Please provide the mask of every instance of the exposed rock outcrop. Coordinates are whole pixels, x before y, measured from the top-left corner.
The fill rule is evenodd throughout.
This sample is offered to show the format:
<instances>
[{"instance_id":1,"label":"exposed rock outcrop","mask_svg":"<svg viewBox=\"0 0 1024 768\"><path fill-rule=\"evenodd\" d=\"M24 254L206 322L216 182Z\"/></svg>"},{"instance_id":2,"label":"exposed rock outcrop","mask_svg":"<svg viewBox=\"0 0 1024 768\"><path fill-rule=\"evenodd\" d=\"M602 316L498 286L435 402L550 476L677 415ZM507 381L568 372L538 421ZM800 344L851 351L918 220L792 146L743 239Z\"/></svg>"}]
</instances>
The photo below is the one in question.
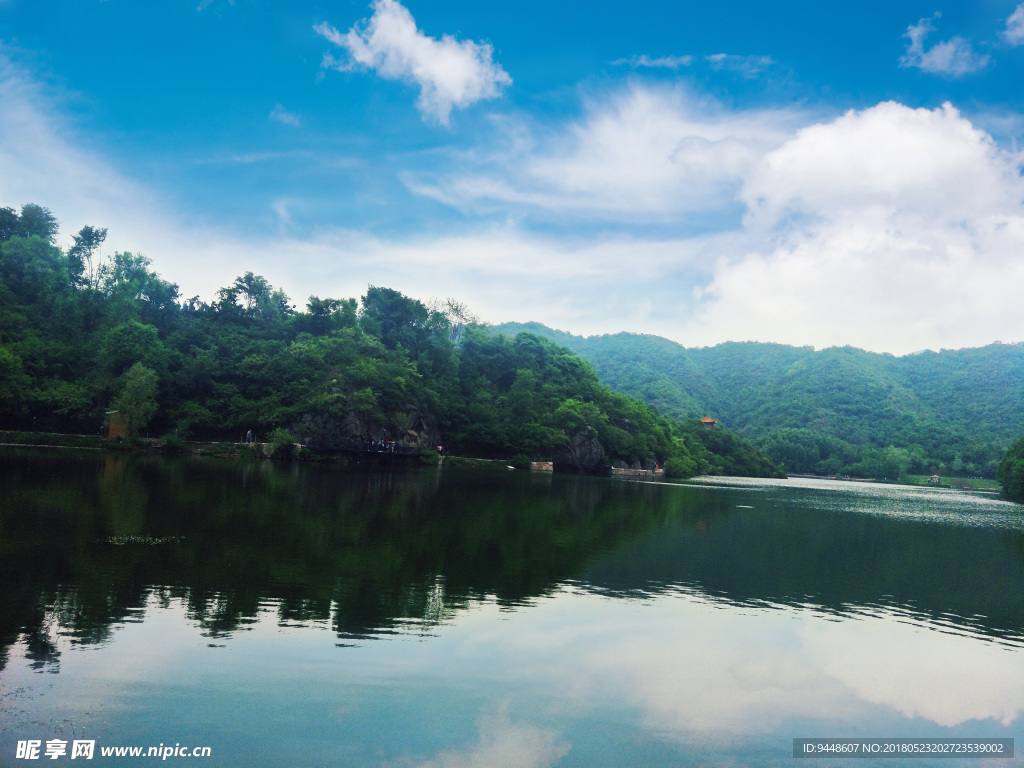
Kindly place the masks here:
<instances>
[{"instance_id":1,"label":"exposed rock outcrop","mask_svg":"<svg viewBox=\"0 0 1024 768\"><path fill-rule=\"evenodd\" d=\"M604 448L598 439L597 434L590 426L579 428L571 437L564 446L556 450L552 458L555 471L586 473L593 473L601 471L604 467L604 462L605 453Z\"/></svg>"},{"instance_id":2,"label":"exposed rock outcrop","mask_svg":"<svg viewBox=\"0 0 1024 768\"><path fill-rule=\"evenodd\" d=\"M300 421L291 426L290 430L302 444L314 450L360 450L379 441L393 441L407 448L421 449L440 445L440 437L427 415L415 406L410 405L387 422L371 413L350 410L342 415L315 412L304 414Z\"/></svg>"}]
</instances>

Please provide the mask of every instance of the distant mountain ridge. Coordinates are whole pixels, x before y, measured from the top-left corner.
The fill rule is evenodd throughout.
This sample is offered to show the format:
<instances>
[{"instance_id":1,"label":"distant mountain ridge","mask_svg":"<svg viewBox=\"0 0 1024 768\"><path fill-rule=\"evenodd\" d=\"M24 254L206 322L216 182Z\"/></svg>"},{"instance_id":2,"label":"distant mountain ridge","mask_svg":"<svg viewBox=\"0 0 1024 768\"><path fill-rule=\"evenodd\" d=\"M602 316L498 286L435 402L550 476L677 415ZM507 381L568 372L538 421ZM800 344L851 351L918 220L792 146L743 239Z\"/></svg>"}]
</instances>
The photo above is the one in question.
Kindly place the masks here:
<instances>
[{"instance_id":1,"label":"distant mountain ridge","mask_svg":"<svg viewBox=\"0 0 1024 768\"><path fill-rule=\"evenodd\" d=\"M1024 344L993 344L979 348L922 352L900 357L847 347L822 349L755 342L729 342L712 347L688 348L662 337L624 333L583 338L535 323L509 323L493 327L494 332L513 335L525 331L552 339L592 363L601 381L615 390L641 398L665 415L682 421L710 414L729 428L763 446L776 461L784 461L789 471L840 471L877 458L890 445L906 454L889 453L910 471L994 475L997 462L1006 448L1024 433Z\"/></svg>"}]
</instances>

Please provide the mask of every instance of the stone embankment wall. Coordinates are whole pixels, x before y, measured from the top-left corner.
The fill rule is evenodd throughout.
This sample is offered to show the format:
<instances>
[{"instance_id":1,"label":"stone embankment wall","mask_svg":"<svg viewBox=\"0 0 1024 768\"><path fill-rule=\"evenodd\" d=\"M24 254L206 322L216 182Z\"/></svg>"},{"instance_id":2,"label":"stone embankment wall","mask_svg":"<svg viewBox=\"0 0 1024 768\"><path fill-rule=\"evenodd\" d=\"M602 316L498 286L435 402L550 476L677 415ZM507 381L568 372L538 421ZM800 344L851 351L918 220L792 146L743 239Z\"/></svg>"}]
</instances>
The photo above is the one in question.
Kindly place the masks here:
<instances>
[{"instance_id":1,"label":"stone embankment wall","mask_svg":"<svg viewBox=\"0 0 1024 768\"><path fill-rule=\"evenodd\" d=\"M627 468L611 468L611 476L645 477L659 477L664 476L664 469L659 469L651 470Z\"/></svg>"},{"instance_id":2,"label":"stone embankment wall","mask_svg":"<svg viewBox=\"0 0 1024 768\"><path fill-rule=\"evenodd\" d=\"M660 477L664 476L664 469L658 469L652 470L628 468L611 468L610 472L612 476L637 477ZM532 471L540 471L553 472L553 462L533 461L530 467Z\"/></svg>"}]
</instances>

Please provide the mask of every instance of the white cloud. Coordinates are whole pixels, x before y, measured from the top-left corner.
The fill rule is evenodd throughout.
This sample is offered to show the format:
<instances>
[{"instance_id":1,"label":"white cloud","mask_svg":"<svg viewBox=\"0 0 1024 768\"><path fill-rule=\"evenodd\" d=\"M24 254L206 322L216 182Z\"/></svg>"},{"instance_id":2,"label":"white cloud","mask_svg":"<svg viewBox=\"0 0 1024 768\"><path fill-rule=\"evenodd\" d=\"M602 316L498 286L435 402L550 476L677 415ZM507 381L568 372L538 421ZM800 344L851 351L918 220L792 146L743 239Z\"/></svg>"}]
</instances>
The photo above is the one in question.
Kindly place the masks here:
<instances>
[{"instance_id":1,"label":"white cloud","mask_svg":"<svg viewBox=\"0 0 1024 768\"><path fill-rule=\"evenodd\" d=\"M1024 183L1020 175L1020 157L1001 152L992 141L948 104L936 110L912 109L892 102L801 130L789 143L766 155L744 185L743 197L749 207L745 247L720 254L711 283L698 294L703 304L688 332L710 341L746 338L825 346L845 343L898 353L936 346L958 347L988 343L1024 328L1024 307L1014 297L1024 283L1024 265L1018 255L1024 248Z\"/></svg>"},{"instance_id":2,"label":"white cloud","mask_svg":"<svg viewBox=\"0 0 1024 768\"><path fill-rule=\"evenodd\" d=\"M958 77L981 70L988 64L990 56L975 53L969 41L959 36L936 44L929 49L924 48L925 37L934 29L933 20L941 15L937 13L931 18L923 18L915 25L909 26L905 35L910 41L905 54L900 60L901 67L914 67L930 73Z\"/></svg>"},{"instance_id":3,"label":"white cloud","mask_svg":"<svg viewBox=\"0 0 1024 768\"><path fill-rule=\"evenodd\" d=\"M384 78L416 83L421 89L417 105L423 116L447 125L452 108L468 106L479 101L498 97L502 88L511 84L511 78L493 59L493 50L490 44L458 40L446 34L439 40L425 35L418 29L410 12L396 0L375 0L373 17L343 34L323 22L314 28L317 33L348 52L349 61L339 61L329 56L325 57L324 66L345 71L357 65L373 69Z\"/></svg>"},{"instance_id":4,"label":"white cloud","mask_svg":"<svg viewBox=\"0 0 1024 768\"><path fill-rule=\"evenodd\" d=\"M1003 38L1012 45L1020 45L1024 44L1024 3L1021 3L1015 10L1006 21L1006 27L1002 34Z\"/></svg>"},{"instance_id":5,"label":"white cloud","mask_svg":"<svg viewBox=\"0 0 1024 768\"><path fill-rule=\"evenodd\" d=\"M583 117L548 131L534 131L522 123L501 125L506 137L502 147L477 168L429 181L410 176L408 183L413 190L467 210L499 205L525 206L537 212L566 211L613 220L660 219L683 212L704 211L731 205L744 176L764 152L787 139L799 118L796 112L784 110L729 112L711 100L695 98L681 89L659 89L635 86L606 99L591 101ZM463 158L461 166L472 169L473 158Z\"/></svg>"},{"instance_id":6,"label":"white cloud","mask_svg":"<svg viewBox=\"0 0 1024 768\"><path fill-rule=\"evenodd\" d=\"M935 110L909 108L894 102L887 102L863 111L850 111L834 121L805 127L783 146L766 154L745 181L742 197L753 217L774 222L787 211L833 217L879 206L907 216L914 211L957 218L1018 210L1013 194L1019 187L1015 159L999 151L989 136L975 127L948 103Z\"/></svg>"},{"instance_id":7,"label":"white cloud","mask_svg":"<svg viewBox=\"0 0 1024 768\"><path fill-rule=\"evenodd\" d=\"M301 118L296 114L289 112L280 104L277 103L269 115L269 119L295 127L301 126Z\"/></svg>"}]
</instances>

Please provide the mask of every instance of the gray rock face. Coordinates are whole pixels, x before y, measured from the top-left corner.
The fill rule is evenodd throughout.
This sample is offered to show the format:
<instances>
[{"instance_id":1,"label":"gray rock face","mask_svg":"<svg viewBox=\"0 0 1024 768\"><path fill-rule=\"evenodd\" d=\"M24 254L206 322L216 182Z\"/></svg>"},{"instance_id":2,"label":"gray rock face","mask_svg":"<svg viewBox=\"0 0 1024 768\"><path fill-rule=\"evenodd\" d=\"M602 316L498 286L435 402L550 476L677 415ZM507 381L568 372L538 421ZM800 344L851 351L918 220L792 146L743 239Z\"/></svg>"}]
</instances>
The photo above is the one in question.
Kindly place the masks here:
<instances>
[{"instance_id":1,"label":"gray rock face","mask_svg":"<svg viewBox=\"0 0 1024 768\"><path fill-rule=\"evenodd\" d=\"M595 431L589 427L583 427L573 434L566 445L558 449L553 456L553 461L556 469L587 473L598 471L604 466L604 459L605 451L598 439Z\"/></svg>"},{"instance_id":2,"label":"gray rock face","mask_svg":"<svg viewBox=\"0 0 1024 768\"><path fill-rule=\"evenodd\" d=\"M381 441L394 441L405 447L418 449L434 447L440 443L439 435L427 416L414 406L408 406L404 411L396 414L390 422L384 422L368 414L353 410L340 415L328 413L305 413L301 420L291 426L290 430L302 444L314 450L362 450L366 444Z\"/></svg>"}]
</instances>

